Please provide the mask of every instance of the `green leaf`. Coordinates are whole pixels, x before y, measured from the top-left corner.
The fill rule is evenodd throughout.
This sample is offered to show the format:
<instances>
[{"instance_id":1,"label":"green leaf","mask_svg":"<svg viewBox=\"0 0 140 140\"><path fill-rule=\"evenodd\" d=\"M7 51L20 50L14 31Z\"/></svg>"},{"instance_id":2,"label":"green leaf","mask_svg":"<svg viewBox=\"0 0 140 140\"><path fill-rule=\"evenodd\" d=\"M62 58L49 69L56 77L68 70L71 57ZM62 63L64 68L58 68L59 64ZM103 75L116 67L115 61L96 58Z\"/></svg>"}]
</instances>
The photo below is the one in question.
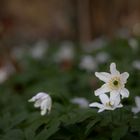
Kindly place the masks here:
<instances>
[{"instance_id":1,"label":"green leaf","mask_svg":"<svg viewBox=\"0 0 140 140\"><path fill-rule=\"evenodd\" d=\"M96 123L100 121L101 119L99 116L97 119L97 116L94 120L90 121L88 125L86 127L86 132L85 132L87 136L93 126L97 124Z\"/></svg>"},{"instance_id":2,"label":"green leaf","mask_svg":"<svg viewBox=\"0 0 140 140\"><path fill-rule=\"evenodd\" d=\"M2 140L24 140L24 133L19 129L14 129L12 130L7 132L4 136Z\"/></svg>"},{"instance_id":3,"label":"green leaf","mask_svg":"<svg viewBox=\"0 0 140 140\"><path fill-rule=\"evenodd\" d=\"M60 121L58 120L54 120L56 121L49 122L51 123L47 125L49 125L48 128L44 128L35 138L34 140L46 140L56 132L59 130Z\"/></svg>"},{"instance_id":4,"label":"green leaf","mask_svg":"<svg viewBox=\"0 0 140 140\"><path fill-rule=\"evenodd\" d=\"M32 129L26 129L24 133L25 133L26 140L33 140L34 139L35 133Z\"/></svg>"},{"instance_id":5,"label":"green leaf","mask_svg":"<svg viewBox=\"0 0 140 140\"><path fill-rule=\"evenodd\" d=\"M120 140L124 135L125 137L125 133L126 134L128 130L128 126L124 125L125 126L120 126L114 129L113 130L112 136L112 140Z\"/></svg>"},{"instance_id":6,"label":"green leaf","mask_svg":"<svg viewBox=\"0 0 140 140\"><path fill-rule=\"evenodd\" d=\"M131 131L133 132L138 131L140 134L140 118L133 118L131 122Z\"/></svg>"},{"instance_id":7,"label":"green leaf","mask_svg":"<svg viewBox=\"0 0 140 140\"><path fill-rule=\"evenodd\" d=\"M18 114L12 119L12 123L10 124L9 129L10 129L18 125L24 121L27 117L27 113L23 112L23 113Z\"/></svg>"}]
</instances>

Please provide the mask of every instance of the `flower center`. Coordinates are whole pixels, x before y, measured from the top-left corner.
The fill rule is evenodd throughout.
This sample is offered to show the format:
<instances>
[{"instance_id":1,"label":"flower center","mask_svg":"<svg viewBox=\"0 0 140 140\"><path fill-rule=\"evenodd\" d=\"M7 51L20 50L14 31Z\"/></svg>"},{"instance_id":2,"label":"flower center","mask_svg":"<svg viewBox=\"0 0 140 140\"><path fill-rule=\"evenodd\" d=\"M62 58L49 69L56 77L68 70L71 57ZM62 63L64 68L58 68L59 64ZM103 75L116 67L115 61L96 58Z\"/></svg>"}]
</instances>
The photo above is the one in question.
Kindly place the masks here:
<instances>
[{"instance_id":1,"label":"flower center","mask_svg":"<svg viewBox=\"0 0 140 140\"><path fill-rule=\"evenodd\" d=\"M106 103L106 106L109 107L113 107L113 103L110 101Z\"/></svg>"},{"instance_id":2,"label":"flower center","mask_svg":"<svg viewBox=\"0 0 140 140\"><path fill-rule=\"evenodd\" d=\"M116 80L114 81L113 82L114 86L116 86L120 83Z\"/></svg>"},{"instance_id":3,"label":"flower center","mask_svg":"<svg viewBox=\"0 0 140 140\"><path fill-rule=\"evenodd\" d=\"M121 82L120 77L112 77L109 82L108 84L110 85L108 85L111 90L119 90L122 86Z\"/></svg>"}]
</instances>

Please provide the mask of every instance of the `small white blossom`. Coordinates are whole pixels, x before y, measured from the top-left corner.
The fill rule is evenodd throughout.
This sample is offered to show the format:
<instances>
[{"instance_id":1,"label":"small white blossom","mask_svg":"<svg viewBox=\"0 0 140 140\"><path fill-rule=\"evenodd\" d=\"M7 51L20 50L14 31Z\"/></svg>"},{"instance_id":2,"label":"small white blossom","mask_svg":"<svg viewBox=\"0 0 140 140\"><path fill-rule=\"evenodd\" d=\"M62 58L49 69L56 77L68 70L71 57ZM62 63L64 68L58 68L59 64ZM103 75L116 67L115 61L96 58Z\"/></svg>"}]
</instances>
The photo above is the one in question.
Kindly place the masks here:
<instances>
[{"instance_id":1,"label":"small white blossom","mask_svg":"<svg viewBox=\"0 0 140 140\"><path fill-rule=\"evenodd\" d=\"M48 48L48 46L47 42L42 40L43 41L36 42L38 43L34 44L36 45L31 48L31 54L33 58L37 59L41 59L44 55Z\"/></svg>"},{"instance_id":2,"label":"small white blossom","mask_svg":"<svg viewBox=\"0 0 140 140\"><path fill-rule=\"evenodd\" d=\"M96 50L97 50L101 49L105 47L107 43L107 39L104 37L100 37L96 38L90 42L86 43L87 44L82 44L82 47L84 51L89 52Z\"/></svg>"},{"instance_id":3,"label":"small white blossom","mask_svg":"<svg viewBox=\"0 0 140 140\"><path fill-rule=\"evenodd\" d=\"M6 64L0 68L0 84L6 81L10 76L11 75L15 72L15 70L13 66L9 63Z\"/></svg>"},{"instance_id":4,"label":"small white blossom","mask_svg":"<svg viewBox=\"0 0 140 140\"><path fill-rule=\"evenodd\" d=\"M7 80L8 76L7 70L6 72L4 69L0 69L0 84Z\"/></svg>"},{"instance_id":5,"label":"small white blossom","mask_svg":"<svg viewBox=\"0 0 140 140\"><path fill-rule=\"evenodd\" d=\"M111 63L110 68L110 72L112 73L102 72L95 72L96 77L97 77L101 80L105 82L106 83L102 85L101 88L100 88L95 91L95 95L98 96L105 93L110 92L110 97L111 95L114 99L117 95L118 97L118 94L122 96L122 98L127 97L129 96L129 92L125 87L125 85L129 76L128 72L125 72L121 74L120 73L116 68L116 64L115 63Z\"/></svg>"},{"instance_id":6,"label":"small white blossom","mask_svg":"<svg viewBox=\"0 0 140 140\"><path fill-rule=\"evenodd\" d=\"M140 112L140 97L138 96L136 96L135 99L136 107L132 107L132 112L135 114L139 112Z\"/></svg>"},{"instance_id":7,"label":"small white blossom","mask_svg":"<svg viewBox=\"0 0 140 140\"><path fill-rule=\"evenodd\" d=\"M99 96L101 103L95 102L94 102L90 104L89 103L89 107L95 107L99 108L98 112L101 112L105 110L115 110L116 108L120 108L124 106L120 103L120 96L116 96L115 98L109 98L106 94L102 94Z\"/></svg>"},{"instance_id":8,"label":"small white blossom","mask_svg":"<svg viewBox=\"0 0 140 140\"><path fill-rule=\"evenodd\" d=\"M130 38L128 41L128 43L133 50L136 51L138 50L139 44L137 40L133 38Z\"/></svg>"},{"instance_id":9,"label":"small white blossom","mask_svg":"<svg viewBox=\"0 0 140 140\"><path fill-rule=\"evenodd\" d=\"M50 96L51 95L46 94L48 93L41 92L31 98L29 101L30 102L35 102L34 107L36 108L40 107L41 111L41 115L45 115L46 113L50 113L52 104L52 100Z\"/></svg>"},{"instance_id":10,"label":"small white blossom","mask_svg":"<svg viewBox=\"0 0 140 140\"><path fill-rule=\"evenodd\" d=\"M92 56L88 55L87 55L83 57L79 65L80 68L83 69L87 70L88 71L93 71L97 68L97 64L95 60Z\"/></svg>"},{"instance_id":11,"label":"small white blossom","mask_svg":"<svg viewBox=\"0 0 140 140\"><path fill-rule=\"evenodd\" d=\"M15 46L12 50L12 55L16 58L14 59L21 60L26 53L27 51L27 47L29 46L25 45L21 45L23 46Z\"/></svg>"},{"instance_id":12,"label":"small white blossom","mask_svg":"<svg viewBox=\"0 0 140 140\"><path fill-rule=\"evenodd\" d=\"M74 56L74 48L71 46L62 46L58 52L56 53L58 54L55 54L54 58L56 62L69 61L73 60Z\"/></svg>"},{"instance_id":13,"label":"small white blossom","mask_svg":"<svg viewBox=\"0 0 140 140\"><path fill-rule=\"evenodd\" d=\"M109 55L109 54L105 52L101 52L96 55L96 59L98 63L104 63L108 61L110 56Z\"/></svg>"},{"instance_id":14,"label":"small white blossom","mask_svg":"<svg viewBox=\"0 0 140 140\"><path fill-rule=\"evenodd\" d=\"M87 100L87 99L80 97L76 97L72 99L71 102L75 104L77 104L82 108L87 108L89 103Z\"/></svg>"},{"instance_id":15,"label":"small white blossom","mask_svg":"<svg viewBox=\"0 0 140 140\"><path fill-rule=\"evenodd\" d=\"M132 65L135 69L140 70L140 60L137 60L133 61Z\"/></svg>"}]
</instances>

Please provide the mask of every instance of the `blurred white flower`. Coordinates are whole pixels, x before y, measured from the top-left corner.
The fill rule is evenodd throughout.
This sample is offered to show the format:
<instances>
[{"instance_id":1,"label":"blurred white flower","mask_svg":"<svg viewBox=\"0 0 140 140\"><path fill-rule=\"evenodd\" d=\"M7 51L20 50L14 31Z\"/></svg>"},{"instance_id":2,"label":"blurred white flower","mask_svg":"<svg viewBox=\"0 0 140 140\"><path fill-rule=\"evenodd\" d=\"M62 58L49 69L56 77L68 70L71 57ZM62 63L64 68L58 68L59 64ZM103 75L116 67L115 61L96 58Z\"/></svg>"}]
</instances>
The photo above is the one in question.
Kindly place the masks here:
<instances>
[{"instance_id":1,"label":"blurred white flower","mask_svg":"<svg viewBox=\"0 0 140 140\"><path fill-rule=\"evenodd\" d=\"M135 114L139 112L140 112L140 97L138 96L136 96L135 99L136 107L132 107L132 112Z\"/></svg>"},{"instance_id":2,"label":"blurred white flower","mask_svg":"<svg viewBox=\"0 0 140 140\"><path fill-rule=\"evenodd\" d=\"M11 63L6 63L5 65L0 68L0 84L6 81L10 76L11 75L15 72L15 70L13 66L14 65L9 64Z\"/></svg>"},{"instance_id":3,"label":"blurred white flower","mask_svg":"<svg viewBox=\"0 0 140 140\"><path fill-rule=\"evenodd\" d=\"M84 55L86 56L83 56L79 65L80 68L83 69L87 70L88 71L93 71L97 68L97 64L95 60L92 56L88 55Z\"/></svg>"},{"instance_id":4,"label":"blurred white flower","mask_svg":"<svg viewBox=\"0 0 140 140\"><path fill-rule=\"evenodd\" d=\"M52 104L52 100L49 94L42 92L39 93L31 98L29 101L30 102L35 102L34 107L36 108L40 107L41 111L41 115L45 115L46 113L50 113Z\"/></svg>"},{"instance_id":5,"label":"blurred white flower","mask_svg":"<svg viewBox=\"0 0 140 140\"><path fill-rule=\"evenodd\" d=\"M101 52L96 55L96 59L98 63L104 63L108 61L110 56L109 55L109 54L105 52Z\"/></svg>"},{"instance_id":6,"label":"blurred white flower","mask_svg":"<svg viewBox=\"0 0 140 140\"><path fill-rule=\"evenodd\" d=\"M98 96L105 93L110 92L111 99L112 98L114 98L119 95L122 95L122 98L127 97L129 96L129 92L125 87L126 81L127 83L127 78L129 77L129 73L127 72L125 72L121 74L120 73L116 68L116 64L115 63L111 63L110 68L110 72L112 73L100 72L95 72L96 77L97 77L101 80L105 82L106 83L102 85L101 88L100 88L95 91L95 95Z\"/></svg>"},{"instance_id":7,"label":"blurred white flower","mask_svg":"<svg viewBox=\"0 0 140 140\"><path fill-rule=\"evenodd\" d=\"M139 45L138 41L136 39L132 38L131 37L128 41L128 43L133 50L136 51L138 49Z\"/></svg>"},{"instance_id":8,"label":"blurred white flower","mask_svg":"<svg viewBox=\"0 0 140 140\"><path fill-rule=\"evenodd\" d=\"M136 69L140 70L140 60L135 60L134 62L133 60L132 66Z\"/></svg>"},{"instance_id":9,"label":"blurred white flower","mask_svg":"<svg viewBox=\"0 0 140 140\"><path fill-rule=\"evenodd\" d=\"M82 108L87 108L89 103L87 100L87 99L80 97L76 97L72 99L71 102L75 104L77 104Z\"/></svg>"},{"instance_id":10,"label":"blurred white flower","mask_svg":"<svg viewBox=\"0 0 140 140\"><path fill-rule=\"evenodd\" d=\"M38 43L34 44L36 45L31 48L31 56L36 59L39 59L43 57L46 52L48 48L48 46L47 42L42 40L43 41L36 42Z\"/></svg>"},{"instance_id":11,"label":"blurred white flower","mask_svg":"<svg viewBox=\"0 0 140 140\"><path fill-rule=\"evenodd\" d=\"M0 84L7 80L8 76L8 74L6 70L4 69L0 69Z\"/></svg>"},{"instance_id":12,"label":"blurred white flower","mask_svg":"<svg viewBox=\"0 0 140 140\"><path fill-rule=\"evenodd\" d=\"M87 52L90 52L96 50L102 49L104 46L105 48L105 46L107 43L107 39L103 37L98 37L100 38L97 38L92 41L82 45L83 50Z\"/></svg>"},{"instance_id":13,"label":"blurred white flower","mask_svg":"<svg viewBox=\"0 0 140 140\"><path fill-rule=\"evenodd\" d=\"M106 94L102 94L99 96L101 103L95 102L94 102L90 104L89 103L89 107L95 107L99 108L98 112L101 112L105 110L115 110L116 108L120 108L124 106L120 103L120 96L119 95L114 98L109 98Z\"/></svg>"},{"instance_id":14,"label":"blurred white flower","mask_svg":"<svg viewBox=\"0 0 140 140\"><path fill-rule=\"evenodd\" d=\"M74 56L74 52L75 54L74 49L72 46L62 46L57 53L58 54L55 54L54 58L56 62L69 61L73 60Z\"/></svg>"},{"instance_id":15,"label":"blurred white flower","mask_svg":"<svg viewBox=\"0 0 140 140\"><path fill-rule=\"evenodd\" d=\"M130 31L126 28L122 28L120 29L116 32L116 36L123 39L128 39L130 36Z\"/></svg>"},{"instance_id":16,"label":"blurred white flower","mask_svg":"<svg viewBox=\"0 0 140 140\"><path fill-rule=\"evenodd\" d=\"M18 60L22 59L24 55L25 55L27 51L27 47L29 47L27 45L24 45L20 46L15 46L12 50L12 55Z\"/></svg>"}]
</instances>

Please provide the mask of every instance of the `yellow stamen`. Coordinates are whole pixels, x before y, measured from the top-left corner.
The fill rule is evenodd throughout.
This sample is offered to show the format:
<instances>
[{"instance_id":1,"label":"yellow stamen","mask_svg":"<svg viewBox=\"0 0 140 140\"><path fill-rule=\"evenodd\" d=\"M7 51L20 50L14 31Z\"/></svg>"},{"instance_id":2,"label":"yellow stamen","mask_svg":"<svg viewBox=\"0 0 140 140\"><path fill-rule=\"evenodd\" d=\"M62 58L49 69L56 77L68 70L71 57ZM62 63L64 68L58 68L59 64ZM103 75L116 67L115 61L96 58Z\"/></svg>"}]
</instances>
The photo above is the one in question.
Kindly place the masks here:
<instances>
[{"instance_id":1,"label":"yellow stamen","mask_svg":"<svg viewBox=\"0 0 140 140\"><path fill-rule=\"evenodd\" d=\"M109 88L112 90L116 90L120 89L122 85L121 82L120 77L115 77L111 78L108 84Z\"/></svg>"}]
</instances>

